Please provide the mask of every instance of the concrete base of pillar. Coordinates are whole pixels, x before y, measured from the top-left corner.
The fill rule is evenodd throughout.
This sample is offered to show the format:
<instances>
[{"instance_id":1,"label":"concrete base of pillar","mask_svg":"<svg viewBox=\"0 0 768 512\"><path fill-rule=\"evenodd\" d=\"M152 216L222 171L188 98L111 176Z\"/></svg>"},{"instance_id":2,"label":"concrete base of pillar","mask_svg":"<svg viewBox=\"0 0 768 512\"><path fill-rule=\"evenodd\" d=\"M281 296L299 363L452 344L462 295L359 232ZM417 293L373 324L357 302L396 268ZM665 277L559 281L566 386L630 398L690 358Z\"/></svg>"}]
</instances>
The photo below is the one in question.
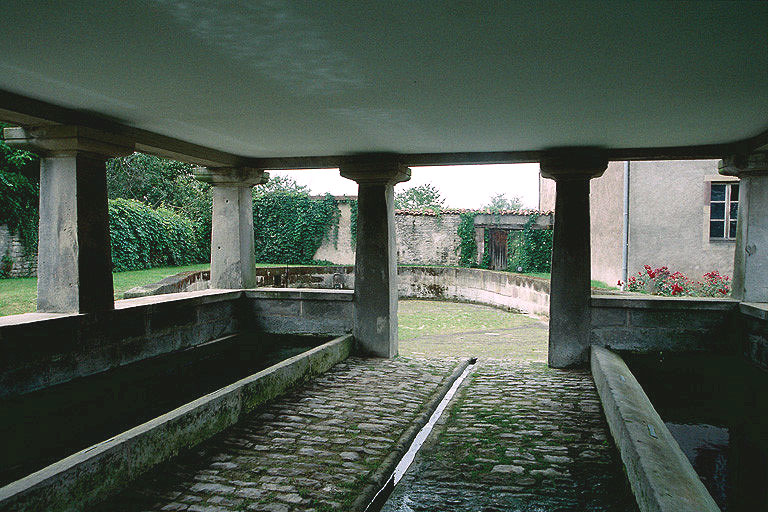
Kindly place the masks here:
<instances>
[{"instance_id":1,"label":"concrete base of pillar","mask_svg":"<svg viewBox=\"0 0 768 512\"><path fill-rule=\"evenodd\" d=\"M551 367L561 368L584 365L589 356L591 317L589 304L591 293L590 210L589 204L590 179L602 175L607 166L607 160L598 148L563 148L553 150L541 161L541 176L556 180L556 198L552 256L548 363Z\"/></svg>"},{"instance_id":2,"label":"concrete base of pillar","mask_svg":"<svg viewBox=\"0 0 768 512\"><path fill-rule=\"evenodd\" d=\"M388 155L363 156L360 162L350 168L341 169L341 176L355 180L359 184L355 270L354 311L354 336L358 349L365 355L389 358L398 355L397 322L398 295L397 290L397 255L394 210L394 183L410 180L410 171Z\"/></svg>"},{"instance_id":3,"label":"concrete base of pillar","mask_svg":"<svg viewBox=\"0 0 768 512\"><path fill-rule=\"evenodd\" d=\"M200 168L195 171L196 178L211 184L213 201L211 256L211 288L233 289L252 288L256 286L254 244L252 187L267 182L269 175L261 169L244 167L240 168L218 168L212 169Z\"/></svg>"},{"instance_id":4,"label":"concrete base of pillar","mask_svg":"<svg viewBox=\"0 0 768 512\"><path fill-rule=\"evenodd\" d=\"M37 312L92 312L114 308L111 253L105 172L103 159L80 155L42 158L40 177L40 211L38 261Z\"/></svg>"},{"instance_id":5,"label":"concrete base of pillar","mask_svg":"<svg viewBox=\"0 0 768 512\"><path fill-rule=\"evenodd\" d=\"M398 354L397 323L398 298L397 293L397 259L394 220L394 193L392 185L377 185L361 184L359 188L358 203L358 217L355 274L354 337L362 353L379 357L391 358Z\"/></svg>"},{"instance_id":6,"label":"concrete base of pillar","mask_svg":"<svg viewBox=\"0 0 768 512\"><path fill-rule=\"evenodd\" d=\"M254 251L253 213L251 187L234 187L216 186L212 188L213 202L211 259L211 288L237 289L256 287Z\"/></svg>"}]
</instances>

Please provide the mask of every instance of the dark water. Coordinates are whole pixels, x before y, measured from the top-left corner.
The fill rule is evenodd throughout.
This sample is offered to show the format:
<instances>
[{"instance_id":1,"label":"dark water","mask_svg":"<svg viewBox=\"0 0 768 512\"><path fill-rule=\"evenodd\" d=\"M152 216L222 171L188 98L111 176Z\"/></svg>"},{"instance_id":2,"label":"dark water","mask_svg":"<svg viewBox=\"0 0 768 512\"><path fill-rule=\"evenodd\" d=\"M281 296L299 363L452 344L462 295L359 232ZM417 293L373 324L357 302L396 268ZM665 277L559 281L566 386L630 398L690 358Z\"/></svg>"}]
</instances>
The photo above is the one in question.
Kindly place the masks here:
<instances>
[{"instance_id":1,"label":"dark water","mask_svg":"<svg viewBox=\"0 0 768 512\"><path fill-rule=\"evenodd\" d=\"M745 360L738 357L706 355L687 355L683 356L625 356L626 361L712 496L723 511L734 512L768 510L768 373L753 366Z\"/></svg>"},{"instance_id":2,"label":"dark water","mask_svg":"<svg viewBox=\"0 0 768 512\"><path fill-rule=\"evenodd\" d=\"M282 336L252 333L234 336L190 350L133 364L101 374L77 379L70 382L8 400L0 401L0 486L29 474L95 443L102 441L278 362L319 345L330 339L310 336Z\"/></svg>"}]
</instances>

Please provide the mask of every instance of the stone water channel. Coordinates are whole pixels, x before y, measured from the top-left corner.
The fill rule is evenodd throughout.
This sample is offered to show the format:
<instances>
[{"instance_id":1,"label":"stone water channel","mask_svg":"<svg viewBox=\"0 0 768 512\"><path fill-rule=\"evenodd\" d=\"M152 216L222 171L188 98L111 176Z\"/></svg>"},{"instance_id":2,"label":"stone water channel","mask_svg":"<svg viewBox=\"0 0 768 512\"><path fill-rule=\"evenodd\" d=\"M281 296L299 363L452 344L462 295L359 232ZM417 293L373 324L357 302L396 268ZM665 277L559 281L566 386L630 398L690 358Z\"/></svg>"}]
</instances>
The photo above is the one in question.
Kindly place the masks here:
<instances>
[{"instance_id":1,"label":"stone water channel","mask_svg":"<svg viewBox=\"0 0 768 512\"><path fill-rule=\"evenodd\" d=\"M272 512L362 510L385 483L410 441L466 362L443 353L423 355L426 346L417 338L401 342L401 356L393 360L349 358L323 375L255 411L236 425L144 476L126 491L96 509L102 512L179 510L203 512L252 510ZM382 508L388 512L448 510L494 511L637 510L610 437L590 375L585 371L550 370L540 361L483 357L478 359L403 478ZM521 329L486 329L495 354L502 342L515 343ZM522 317L514 320L529 326L529 342L546 346L546 330L537 319ZM455 333L458 339L468 338L476 348L477 332Z\"/></svg>"}]
</instances>

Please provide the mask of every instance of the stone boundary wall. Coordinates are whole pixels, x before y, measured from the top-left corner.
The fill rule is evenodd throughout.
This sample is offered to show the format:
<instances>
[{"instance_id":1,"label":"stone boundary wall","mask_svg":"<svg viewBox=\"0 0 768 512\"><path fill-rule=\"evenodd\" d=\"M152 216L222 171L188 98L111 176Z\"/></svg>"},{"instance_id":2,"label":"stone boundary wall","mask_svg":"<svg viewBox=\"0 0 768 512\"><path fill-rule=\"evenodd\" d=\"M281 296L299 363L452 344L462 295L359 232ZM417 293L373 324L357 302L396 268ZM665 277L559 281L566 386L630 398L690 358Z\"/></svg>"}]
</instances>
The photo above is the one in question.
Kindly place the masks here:
<instances>
[{"instance_id":1,"label":"stone boundary wall","mask_svg":"<svg viewBox=\"0 0 768 512\"><path fill-rule=\"evenodd\" d=\"M693 351L707 351L723 353L734 353L739 351L739 328L738 301L730 299L702 298L675 298L645 295L626 296L592 296L591 301L591 344L619 351L628 351L640 353L662 351L686 352Z\"/></svg>"},{"instance_id":2,"label":"stone boundary wall","mask_svg":"<svg viewBox=\"0 0 768 512\"><path fill-rule=\"evenodd\" d=\"M546 279L505 272L467 268L413 267L398 267L398 293L401 298L408 298L450 300L481 304L545 316L549 315L549 303L550 283Z\"/></svg>"},{"instance_id":3,"label":"stone boundary wall","mask_svg":"<svg viewBox=\"0 0 768 512\"><path fill-rule=\"evenodd\" d=\"M210 270L204 270L202 271L190 271L184 272L167 277L158 282L133 288L125 292L123 298L129 299L155 295L167 294L188 291L198 291L198 289L207 289L207 284L201 288L199 283L210 281Z\"/></svg>"},{"instance_id":4,"label":"stone boundary wall","mask_svg":"<svg viewBox=\"0 0 768 512\"><path fill-rule=\"evenodd\" d=\"M504 272L457 267L398 266L398 293L400 298L416 298L470 302L546 316L549 309L549 283L546 279ZM273 293L284 294L304 288L352 290L354 286L354 266L329 267L308 266L304 267L274 267L257 269L260 283L267 286L274 282L284 289L272 288ZM155 285L148 285L142 288L153 290ZM179 274L178 279L186 279L185 274ZM278 324L273 323L272 329Z\"/></svg>"},{"instance_id":5,"label":"stone boundary wall","mask_svg":"<svg viewBox=\"0 0 768 512\"><path fill-rule=\"evenodd\" d=\"M12 264L8 277L32 277L36 275L37 267L37 256L35 252L27 257L23 244L17 234L10 232L8 225L0 225L0 259L7 255L11 260ZM0 263L1 268L3 263Z\"/></svg>"},{"instance_id":6,"label":"stone boundary wall","mask_svg":"<svg viewBox=\"0 0 768 512\"><path fill-rule=\"evenodd\" d=\"M256 267L256 287L295 288L332 289L342 289L349 290L354 288L354 266L277 266L275 267ZM178 273L157 282L133 288L125 292L124 298L133 298L188 291L196 291L208 289L210 284L210 270L205 270Z\"/></svg>"},{"instance_id":7,"label":"stone boundary wall","mask_svg":"<svg viewBox=\"0 0 768 512\"><path fill-rule=\"evenodd\" d=\"M353 341L351 335L345 335L283 361L204 396L107 440L80 451L37 472L0 488L0 509L7 511L43 510L57 512L86 509L117 493L155 466L215 435L233 424L260 405L284 393L300 382L323 373L353 352Z\"/></svg>"},{"instance_id":8,"label":"stone boundary wall","mask_svg":"<svg viewBox=\"0 0 768 512\"><path fill-rule=\"evenodd\" d=\"M398 263L406 265L434 265L455 266L459 264L459 252L460 240L458 234L458 227L461 219L459 214L444 213L439 215L424 215L396 212L395 219Z\"/></svg>"},{"instance_id":9,"label":"stone boundary wall","mask_svg":"<svg viewBox=\"0 0 768 512\"><path fill-rule=\"evenodd\" d=\"M402 264L417 265L459 265L459 246L458 227L460 220L460 213L442 213L438 215L433 212L418 212L395 210L395 222L398 262ZM314 255L315 260L329 261L335 264L346 265L354 264L355 250L351 240L351 211L349 202L341 202L339 206L340 210L339 229L337 240L325 239Z\"/></svg>"},{"instance_id":10,"label":"stone boundary wall","mask_svg":"<svg viewBox=\"0 0 768 512\"><path fill-rule=\"evenodd\" d=\"M281 295L279 289L254 290L250 296L242 290L211 290L163 295L116 301L115 310L91 314L68 314L32 313L0 317L0 399L19 395L150 358L194 347L249 328L277 329L277 323L256 323L250 315L257 314L260 307L280 313L284 325L276 334L295 333L289 325L308 325L324 334L339 335L351 332L353 323L351 292L325 290L310 294L305 293ZM267 301L268 305L258 306L259 301Z\"/></svg>"}]
</instances>

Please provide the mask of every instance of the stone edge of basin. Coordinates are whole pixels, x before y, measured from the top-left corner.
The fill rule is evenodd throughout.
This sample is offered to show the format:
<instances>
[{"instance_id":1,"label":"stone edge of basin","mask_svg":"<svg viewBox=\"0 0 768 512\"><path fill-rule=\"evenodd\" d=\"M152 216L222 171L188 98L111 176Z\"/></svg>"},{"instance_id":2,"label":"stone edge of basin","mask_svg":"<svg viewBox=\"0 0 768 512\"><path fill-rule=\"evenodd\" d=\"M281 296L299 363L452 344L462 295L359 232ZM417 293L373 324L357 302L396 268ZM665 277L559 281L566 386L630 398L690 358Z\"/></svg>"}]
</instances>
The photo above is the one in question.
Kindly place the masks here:
<instances>
[{"instance_id":1,"label":"stone edge of basin","mask_svg":"<svg viewBox=\"0 0 768 512\"><path fill-rule=\"evenodd\" d=\"M619 355L607 349L593 345L591 349L591 370L612 436L619 450L633 493L641 512L720 512L718 507L632 373Z\"/></svg>"},{"instance_id":2,"label":"stone edge of basin","mask_svg":"<svg viewBox=\"0 0 768 512\"><path fill-rule=\"evenodd\" d=\"M120 492L134 480L158 464L207 439L233 424L257 406L285 392L290 387L307 377L320 374L351 355L353 348L352 335L345 335L295 356L213 392L107 440L80 451L37 472L0 488L0 511L78 511L94 505Z\"/></svg>"}]
</instances>

